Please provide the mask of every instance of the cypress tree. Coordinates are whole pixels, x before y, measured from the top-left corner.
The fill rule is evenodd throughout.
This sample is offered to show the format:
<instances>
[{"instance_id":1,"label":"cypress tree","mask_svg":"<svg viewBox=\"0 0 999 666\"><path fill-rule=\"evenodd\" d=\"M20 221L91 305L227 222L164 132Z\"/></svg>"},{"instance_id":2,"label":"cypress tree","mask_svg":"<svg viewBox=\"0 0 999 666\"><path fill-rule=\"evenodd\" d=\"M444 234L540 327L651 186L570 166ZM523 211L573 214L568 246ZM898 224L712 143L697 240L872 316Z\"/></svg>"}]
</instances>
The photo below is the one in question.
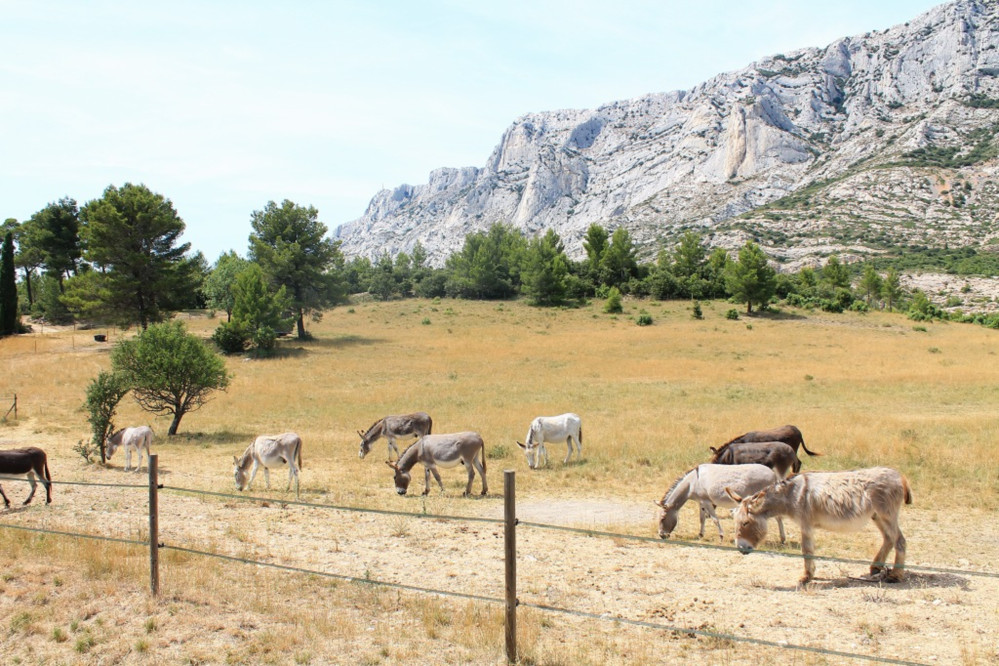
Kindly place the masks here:
<instances>
[{"instance_id":1,"label":"cypress tree","mask_svg":"<svg viewBox=\"0 0 999 666\"><path fill-rule=\"evenodd\" d=\"M18 299L15 274L13 239L13 234L9 231L4 237L2 248L0 252L0 335L11 335L17 333L19 316L18 309Z\"/></svg>"}]
</instances>

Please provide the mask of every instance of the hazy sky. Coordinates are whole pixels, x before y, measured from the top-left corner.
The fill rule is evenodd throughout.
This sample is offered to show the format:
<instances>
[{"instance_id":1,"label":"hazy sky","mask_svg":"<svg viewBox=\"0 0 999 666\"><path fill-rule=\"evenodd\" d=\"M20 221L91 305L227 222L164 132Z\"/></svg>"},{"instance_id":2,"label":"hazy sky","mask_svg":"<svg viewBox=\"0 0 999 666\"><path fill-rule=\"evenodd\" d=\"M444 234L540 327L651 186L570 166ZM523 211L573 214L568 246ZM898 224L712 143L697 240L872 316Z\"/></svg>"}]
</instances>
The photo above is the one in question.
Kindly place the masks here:
<instances>
[{"instance_id":1,"label":"hazy sky","mask_svg":"<svg viewBox=\"0 0 999 666\"><path fill-rule=\"evenodd\" d=\"M184 238L212 262L225 250L246 253L250 214L272 200L315 206L330 229L361 216L372 196L380 189L425 182L434 167L483 166L504 131L521 114L564 108L588 108L649 93L689 88L721 72L738 69L762 57L902 23L939 4L936 0L616 0L508 0L504 2L353 0L263 2L0 0L0 218L26 219L49 203L70 195L82 206L112 184L141 183L170 199L187 226Z\"/></svg>"}]
</instances>

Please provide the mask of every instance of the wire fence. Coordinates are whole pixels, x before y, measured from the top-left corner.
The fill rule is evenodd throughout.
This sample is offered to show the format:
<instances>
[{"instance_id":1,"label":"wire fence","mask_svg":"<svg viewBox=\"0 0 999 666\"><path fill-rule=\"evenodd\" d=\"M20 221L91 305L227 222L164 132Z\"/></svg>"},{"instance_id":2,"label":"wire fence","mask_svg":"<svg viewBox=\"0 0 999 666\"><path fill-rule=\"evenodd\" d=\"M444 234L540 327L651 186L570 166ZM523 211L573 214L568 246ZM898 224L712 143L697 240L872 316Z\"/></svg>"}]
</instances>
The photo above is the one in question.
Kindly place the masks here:
<instances>
[{"instance_id":1,"label":"wire fence","mask_svg":"<svg viewBox=\"0 0 999 666\"><path fill-rule=\"evenodd\" d=\"M0 418L0 422L7 422L9 416L13 413L14 419L16 422L17 418L17 395L15 394L11 397L12 401L11 406L7 409L4 415ZM4 399L4 403L0 403L1 404L7 403Z\"/></svg>"},{"instance_id":2,"label":"wire fence","mask_svg":"<svg viewBox=\"0 0 999 666\"><path fill-rule=\"evenodd\" d=\"M160 542L154 526L147 541L25 526L3 522L0 528L64 537L94 540L149 548L151 553L168 550L235 563L361 584L493 604L507 604L510 611L510 583L508 579L508 598L504 599L374 579L366 575L361 577L257 560ZM870 662L922 666L923 662L918 662L763 639L689 627L685 627L523 601L514 595L513 606L597 621L608 621L620 624L719 640ZM665 541L660 538L517 520L512 512L503 519L474 516L410 512L281 499L280 504L334 511L351 512L434 520L475 522L563 532L594 537L650 543L666 546L739 552L735 547L674 539ZM243 502L274 502L272 497L249 496L156 484L156 454L151 457L149 485L58 481L52 485L111 487L129 489L149 489L151 494L151 525L156 504L154 497L158 490L181 494L228 499ZM976 577L999 578L999 573L995 572L916 565L905 565L906 571L922 571ZM867 560L811 555L811 559L830 562L869 565ZM776 551L760 551L774 556L800 558L802 554ZM512 662L516 661L516 646L511 650L508 631L507 657ZM0 481L30 481L24 477L0 475ZM514 472L507 470L508 480L507 492L512 496ZM158 593L158 572L151 572L153 594ZM515 562L507 562L507 573L514 572L513 591L516 587ZM158 558L151 556L151 563L158 568Z\"/></svg>"}]
</instances>

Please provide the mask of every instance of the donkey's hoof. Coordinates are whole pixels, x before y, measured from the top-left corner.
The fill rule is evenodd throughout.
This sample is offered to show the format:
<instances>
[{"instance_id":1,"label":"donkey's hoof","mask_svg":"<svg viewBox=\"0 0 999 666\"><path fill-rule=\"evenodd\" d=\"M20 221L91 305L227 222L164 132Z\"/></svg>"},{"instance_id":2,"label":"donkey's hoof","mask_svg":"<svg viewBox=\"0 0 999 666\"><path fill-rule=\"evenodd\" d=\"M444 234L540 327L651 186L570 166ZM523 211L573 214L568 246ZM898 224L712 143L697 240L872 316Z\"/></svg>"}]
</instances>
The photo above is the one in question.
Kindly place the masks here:
<instances>
[{"instance_id":1,"label":"donkey's hoof","mask_svg":"<svg viewBox=\"0 0 999 666\"><path fill-rule=\"evenodd\" d=\"M885 580L890 583L898 583L903 582L904 574L901 570L893 569L886 575Z\"/></svg>"}]
</instances>

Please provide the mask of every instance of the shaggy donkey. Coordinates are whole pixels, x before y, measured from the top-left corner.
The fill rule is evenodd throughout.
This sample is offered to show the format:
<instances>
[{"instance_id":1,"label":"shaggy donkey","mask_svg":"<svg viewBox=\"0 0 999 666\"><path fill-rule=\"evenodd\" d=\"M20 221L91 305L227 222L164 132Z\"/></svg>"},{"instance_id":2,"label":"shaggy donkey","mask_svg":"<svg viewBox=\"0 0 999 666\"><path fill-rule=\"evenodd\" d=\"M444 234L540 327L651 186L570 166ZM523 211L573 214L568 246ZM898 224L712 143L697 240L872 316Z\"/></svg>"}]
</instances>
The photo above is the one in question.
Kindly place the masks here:
<instances>
[{"instance_id":1,"label":"shaggy donkey","mask_svg":"<svg viewBox=\"0 0 999 666\"><path fill-rule=\"evenodd\" d=\"M766 519L777 516L788 516L800 524L805 573L799 583L804 584L814 579L814 528L845 532L861 530L870 518L883 535L883 542L870 567L871 574L886 574L887 581L896 582L902 580L907 543L898 525L901 504L912 504L912 495L906 478L894 469L879 467L844 472L813 472L797 475L744 498L743 494L726 487L728 494L740 504L734 516L737 532L736 545L743 554L749 554L766 536ZM895 552L894 568L886 570L885 558L894 546Z\"/></svg>"},{"instance_id":2,"label":"shaggy donkey","mask_svg":"<svg viewBox=\"0 0 999 666\"><path fill-rule=\"evenodd\" d=\"M0 451L0 475L25 476L30 483L31 489L27 499L23 502L24 506L30 503L36 491L37 484L35 480L36 475L46 488L46 504L51 503L51 479L44 450L36 447L28 447ZM0 485L0 495L3 499L7 508L11 503Z\"/></svg>"}]
</instances>

